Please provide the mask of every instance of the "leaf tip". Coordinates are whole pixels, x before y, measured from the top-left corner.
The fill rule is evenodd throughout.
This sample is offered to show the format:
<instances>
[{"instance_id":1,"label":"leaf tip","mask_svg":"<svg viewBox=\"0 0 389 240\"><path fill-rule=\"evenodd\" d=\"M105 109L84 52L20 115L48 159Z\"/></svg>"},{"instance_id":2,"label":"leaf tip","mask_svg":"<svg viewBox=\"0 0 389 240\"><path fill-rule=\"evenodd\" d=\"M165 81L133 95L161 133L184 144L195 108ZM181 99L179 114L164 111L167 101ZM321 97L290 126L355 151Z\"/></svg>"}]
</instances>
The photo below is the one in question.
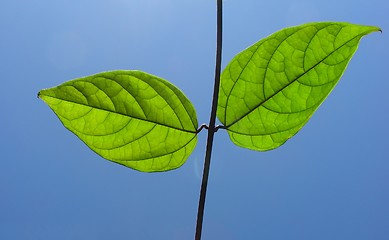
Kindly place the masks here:
<instances>
[{"instance_id":1,"label":"leaf tip","mask_svg":"<svg viewBox=\"0 0 389 240\"><path fill-rule=\"evenodd\" d=\"M383 32L381 28L376 26L375 26L373 30L373 32L378 32L382 33Z\"/></svg>"},{"instance_id":2,"label":"leaf tip","mask_svg":"<svg viewBox=\"0 0 389 240\"><path fill-rule=\"evenodd\" d=\"M37 98L39 99L43 99L41 98L44 97L45 94L44 93L46 89L44 89L40 90L37 94Z\"/></svg>"}]
</instances>

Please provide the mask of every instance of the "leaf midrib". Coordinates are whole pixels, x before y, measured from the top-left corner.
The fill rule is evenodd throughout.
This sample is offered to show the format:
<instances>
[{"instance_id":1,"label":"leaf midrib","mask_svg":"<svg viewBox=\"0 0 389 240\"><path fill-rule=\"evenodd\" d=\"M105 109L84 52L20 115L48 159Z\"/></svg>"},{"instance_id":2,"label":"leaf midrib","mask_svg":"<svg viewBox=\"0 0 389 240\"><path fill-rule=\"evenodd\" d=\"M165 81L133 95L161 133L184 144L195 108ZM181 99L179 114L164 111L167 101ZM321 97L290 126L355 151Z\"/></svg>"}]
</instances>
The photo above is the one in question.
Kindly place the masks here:
<instances>
[{"instance_id":1,"label":"leaf midrib","mask_svg":"<svg viewBox=\"0 0 389 240\"><path fill-rule=\"evenodd\" d=\"M276 95L281 92L292 84L306 74L322 63L335 52L337 51L348 43L357 38L360 38L367 34L367 33L371 31L367 31L357 35L344 43L334 50L324 58L318 62L306 71L298 76L283 87L278 90L268 97L266 98L254 107L249 111L238 118L231 123L225 126L226 130L232 126L247 116L258 108L260 107L269 100ZM227 101L226 108L228 107L228 103ZM273 56L275 52L275 50L272 55ZM281 42L281 43L285 41L285 40Z\"/></svg>"},{"instance_id":2,"label":"leaf midrib","mask_svg":"<svg viewBox=\"0 0 389 240\"><path fill-rule=\"evenodd\" d=\"M138 117L132 116L127 115L122 113L102 108L93 107L86 104L84 104L77 102L65 99L63 99L47 95L42 95L39 91L38 96L39 97L44 96L49 98L58 99L58 100L68 102L73 104L91 108L96 109L102 111L108 112L113 114L117 114L122 116L134 119L141 121L145 121L146 122L156 124L165 127L188 133L198 134L197 133L197 131L193 131L176 127L165 124L164 124L147 119L143 119Z\"/></svg>"}]
</instances>

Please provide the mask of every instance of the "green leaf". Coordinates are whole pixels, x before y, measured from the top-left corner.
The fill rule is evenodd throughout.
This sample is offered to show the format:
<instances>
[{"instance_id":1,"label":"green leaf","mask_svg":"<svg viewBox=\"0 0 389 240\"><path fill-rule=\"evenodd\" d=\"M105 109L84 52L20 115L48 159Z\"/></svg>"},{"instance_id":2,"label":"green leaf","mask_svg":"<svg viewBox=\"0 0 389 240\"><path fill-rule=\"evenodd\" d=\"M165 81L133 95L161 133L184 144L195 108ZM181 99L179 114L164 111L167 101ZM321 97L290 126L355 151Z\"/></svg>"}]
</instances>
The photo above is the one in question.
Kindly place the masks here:
<instances>
[{"instance_id":1,"label":"green leaf","mask_svg":"<svg viewBox=\"0 0 389 240\"><path fill-rule=\"evenodd\" d=\"M309 119L335 86L345 70L349 61L355 52L362 37L372 32L381 31L378 27L354 25L348 23L324 22L322 23L312 23L284 29L256 43L236 56L228 65L222 73L217 115L219 119L227 130L231 139L236 145L255 150L270 150L278 147L298 132Z\"/></svg>"},{"instance_id":2,"label":"green leaf","mask_svg":"<svg viewBox=\"0 0 389 240\"><path fill-rule=\"evenodd\" d=\"M197 142L197 132L198 124L196 114L193 106L180 90L165 80L140 71L110 71L66 82L56 87L39 91L38 96L48 104L62 122L64 126L76 135L89 147L98 154L107 159L134 169L146 172L167 171L180 167L186 160L193 150Z\"/></svg>"}]
</instances>

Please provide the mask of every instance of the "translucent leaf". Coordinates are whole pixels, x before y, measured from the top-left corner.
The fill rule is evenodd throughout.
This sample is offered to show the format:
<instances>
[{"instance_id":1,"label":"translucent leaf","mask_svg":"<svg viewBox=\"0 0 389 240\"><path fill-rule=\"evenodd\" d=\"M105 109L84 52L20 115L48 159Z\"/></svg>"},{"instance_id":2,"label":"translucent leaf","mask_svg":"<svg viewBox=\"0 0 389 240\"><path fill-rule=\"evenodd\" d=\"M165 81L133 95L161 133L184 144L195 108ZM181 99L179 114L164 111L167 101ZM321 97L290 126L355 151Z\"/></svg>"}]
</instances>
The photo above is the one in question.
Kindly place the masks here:
<instances>
[{"instance_id":1,"label":"translucent leaf","mask_svg":"<svg viewBox=\"0 0 389 240\"><path fill-rule=\"evenodd\" d=\"M195 147L197 140L197 130L198 124L194 107L181 91L165 80L140 71L111 71L69 81L53 88L40 91L38 96L48 104L62 122L64 126L76 135L94 151L103 157L112 161L140 171L150 172L171 170L179 167L184 163Z\"/></svg>"},{"instance_id":2,"label":"translucent leaf","mask_svg":"<svg viewBox=\"0 0 389 240\"><path fill-rule=\"evenodd\" d=\"M298 132L309 119L335 86L345 70L347 65L357 48L360 40L363 36L380 29L376 27L355 25L347 23L325 22L321 23L312 23L284 29L256 43L236 56L228 65L222 74L217 116L226 128L232 141L239 146L257 150L270 150L278 147Z\"/></svg>"}]
</instances>

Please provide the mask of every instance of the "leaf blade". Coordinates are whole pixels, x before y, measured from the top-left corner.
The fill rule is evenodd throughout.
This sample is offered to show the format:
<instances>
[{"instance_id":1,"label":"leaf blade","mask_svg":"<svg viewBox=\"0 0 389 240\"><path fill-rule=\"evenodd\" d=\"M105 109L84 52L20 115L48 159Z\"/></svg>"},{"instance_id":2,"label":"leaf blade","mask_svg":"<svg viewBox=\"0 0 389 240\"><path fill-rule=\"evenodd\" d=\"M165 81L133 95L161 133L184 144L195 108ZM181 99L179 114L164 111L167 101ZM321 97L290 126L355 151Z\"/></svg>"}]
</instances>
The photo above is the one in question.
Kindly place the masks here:
<instances>
[{"instance_id":1,"label":"leaf blade","mask_svg":"<svg viewBox=\"0 0 389 240\"><path fill-rule=\"evenodd\" d=\"M66 82L56 87L40 91L38 96L47 103L59 118L65 127L76 135L89 147L99 155L109 160L140 171L149 172L166 171L180 167L186 160L194 148L197 142L197 130L198 124L194 107L181 91L165 80L140 71L119 71L106 72Z\"/></svg>"},{"instance_id":2,"label":"leaf blade","mask_svg":"<svg viewBox=\"0 0 389 240\"><path fill-rule=\"evenodd\" d=\"M332 90L341 77L351 58L357 49L360 39L364 36L380 29L375 27L355 25L347 23L324 22L306 24L281 30L256 43L236 56L227 66L222 74L217 117L225 126L232 140L236 145L256 150L270 150L278 147L298 132L304 125Z\"/></svg>"}]
</instances>

